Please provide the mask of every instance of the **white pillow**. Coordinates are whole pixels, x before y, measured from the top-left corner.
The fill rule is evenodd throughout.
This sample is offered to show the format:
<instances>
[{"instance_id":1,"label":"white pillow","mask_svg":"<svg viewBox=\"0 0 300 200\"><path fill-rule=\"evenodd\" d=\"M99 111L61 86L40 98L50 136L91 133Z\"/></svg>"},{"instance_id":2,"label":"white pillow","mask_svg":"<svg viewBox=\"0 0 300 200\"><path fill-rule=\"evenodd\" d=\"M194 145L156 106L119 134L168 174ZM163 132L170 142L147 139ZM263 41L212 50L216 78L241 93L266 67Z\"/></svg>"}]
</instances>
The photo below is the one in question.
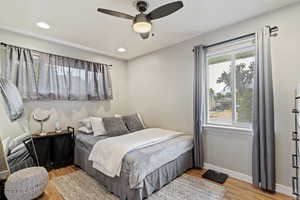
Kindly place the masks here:
<instances>
[{"instance_id":1,"label":"white pillow","mask_svg":"<svg viewBox=\"0 0 300 200\"><path fill-rule=\"evenodd\" d=\"M83 127L78 128L78 131L82 133L88 134L92 134L93 132L93 130L89 129L88 128L83 126Z\"/></svg>"},{"instance_id":2,"label":"white pillow","mask_svg":"<svg viewBox=\"0 0 300 200\"><path fill-rule=\"evenodd\" d=\"M106 133L105 127L104 126L103 119L98 117L92 117L90 118L92 127L94 133L94 137L95 136L105 135Z\"/></svg>"}]
</instances>

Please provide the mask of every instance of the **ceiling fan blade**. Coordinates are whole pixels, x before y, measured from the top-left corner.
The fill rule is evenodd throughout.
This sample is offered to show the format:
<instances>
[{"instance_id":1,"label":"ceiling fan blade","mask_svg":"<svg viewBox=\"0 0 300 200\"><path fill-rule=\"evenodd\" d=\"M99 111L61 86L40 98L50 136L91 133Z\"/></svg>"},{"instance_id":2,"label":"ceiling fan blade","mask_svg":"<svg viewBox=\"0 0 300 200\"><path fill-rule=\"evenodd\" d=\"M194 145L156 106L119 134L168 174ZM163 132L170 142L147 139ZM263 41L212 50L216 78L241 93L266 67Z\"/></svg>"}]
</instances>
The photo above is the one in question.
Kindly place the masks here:
<instances>
[{"instance_id":1,"label":"ceiling fan blade","mask_svg":"<svg viewBox=\"0 0 300 200\"><path fill-rule=\"evenodd\" d=\"M149 38L150 34L150 32L146 33L140 33L141 38L144 40Z\"/></svg>"},{"instance_id":2,"label":"ceiling fan blade","mask_svg":"<svg viewBox=\"0 0 300 200\"><path fill-rule=\"evenodd\" d=\"M117 17L123 18L131 20L133 20L136 18L132 16L127 14L115 11L105 9L99 8L98 7L97 11L105 14L111 15Z\"/></svg>"},{"instance_id":3,"label":"ceiling fan blade","mask_svg":"<svg viewBox=\"0 0 300 200\"><path fill-rule=\"evenodd\" d=\"M147 17L151 20L153 20L161 18L169 15L175 12L180 9L184 6L182 1L175 1L177 2L170 3L160 7L154 10L147 15Z\"/></svg>"}]
</instances>

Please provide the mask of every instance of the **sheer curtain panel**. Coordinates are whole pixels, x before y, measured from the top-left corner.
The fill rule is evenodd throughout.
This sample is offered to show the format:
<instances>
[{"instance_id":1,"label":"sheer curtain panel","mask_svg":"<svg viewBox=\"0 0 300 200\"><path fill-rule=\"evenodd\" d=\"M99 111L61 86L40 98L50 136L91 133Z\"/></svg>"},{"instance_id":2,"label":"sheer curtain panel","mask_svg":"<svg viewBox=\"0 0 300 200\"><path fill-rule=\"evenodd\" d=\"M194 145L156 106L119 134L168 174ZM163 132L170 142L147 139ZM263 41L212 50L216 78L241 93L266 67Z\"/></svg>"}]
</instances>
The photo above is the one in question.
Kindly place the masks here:
<instances>
[{"instance_id":1,"label":"sheer curtain panel","mask_svg":"<svg viewBox=\"0 0 300 200\"><path fill-rule=\"evenodd\" d=\"M110 66L105 64L96 63L87 61L50 54L28 49L7 45L0 44L0 49L1 75L8 80L12 81L17 87L20 92L23 99L28 100L88 100L92 101L109 100L113 99L112 84L110 74Z\"/></svg>"},{"instance_id":2,"label":"sheer curtain panel","mask_svg":"<svg viewBox=\"0 0 300 200\"><path fill-rule=\"evenodd\" d=\"M36 71L32 54L30 50L12 46L8 45L0 45L0 55L1 73L1 77L11 81L14 85L15 84L24 100L34 100L38 99L38 95L37 80L35 71Z\"/></svg>"},{"instance_id":3,"label":"sheer curtain panel","mask_svg":"<svg viewBox=\"0 0 300 200\"><path fill-rule=\"evenodd\" d=\"M39 78L38 83L39 93L40 97L44 99L63 100L109 100L113 98L111 81L110 74L110 67L106 65L102 64L79 60L67 58L59 56L48 54L41 54L40 57L40 65L38 76Z\"/></svg>"}]
</instances>

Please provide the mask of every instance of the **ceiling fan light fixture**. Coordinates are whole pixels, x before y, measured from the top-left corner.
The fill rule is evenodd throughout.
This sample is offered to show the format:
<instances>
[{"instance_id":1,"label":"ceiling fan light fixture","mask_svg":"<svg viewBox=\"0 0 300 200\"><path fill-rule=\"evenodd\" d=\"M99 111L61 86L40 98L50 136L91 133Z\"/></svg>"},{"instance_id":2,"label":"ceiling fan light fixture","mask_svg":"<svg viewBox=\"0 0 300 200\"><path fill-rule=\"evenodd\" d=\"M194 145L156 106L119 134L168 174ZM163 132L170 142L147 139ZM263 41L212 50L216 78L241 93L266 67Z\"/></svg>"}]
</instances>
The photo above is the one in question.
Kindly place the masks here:
<instances>
[{"instance_id":1,"label":"ceiling fan light fixture","mask_svg":"<svg viewBox=\"0 0 300 200\"><path fill-rule=\"evenodd\" d=\"M142 39L148 39L151 34L150 35L152 28L152 21L155 20L160 19L172 14L180 9L184 7L183 2L179 0L179 1L172 2L159 7L153 10L149 13L145 13L147 10L149 5L147 0L136 0L136 7L137 9L140 13L135 16L129 15L128 14L116 11L100 8L97 9L98 11L99 12L113 16L125 19L132 20L133 22L132 29L142 37Z\"/></svg>"},{"instance_id":2,"label":"ceiling fan light fixture","mask_svg":"<svg viewBox=\"0 0 300 200\"><path fill-rule=\"evenodd\" d=\"M137 22L133 24L133 30L138 33L146 33L150 32L152 28L152 24L149 22Z\"/></svg>"}]
</instances>

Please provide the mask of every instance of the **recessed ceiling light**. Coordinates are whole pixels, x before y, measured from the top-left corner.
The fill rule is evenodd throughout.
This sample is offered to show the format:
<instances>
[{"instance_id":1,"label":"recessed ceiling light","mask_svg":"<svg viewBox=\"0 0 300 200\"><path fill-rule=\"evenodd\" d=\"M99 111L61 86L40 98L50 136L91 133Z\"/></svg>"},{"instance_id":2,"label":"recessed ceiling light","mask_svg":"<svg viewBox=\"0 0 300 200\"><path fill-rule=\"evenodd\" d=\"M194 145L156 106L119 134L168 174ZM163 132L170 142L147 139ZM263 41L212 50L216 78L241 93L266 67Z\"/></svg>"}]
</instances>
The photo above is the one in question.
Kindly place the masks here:
<instances>
[{"instance_id":1,"label":"recessed ceiling light","mask_svg":"<svg viewBox=\"0 0 300 200\"><path fill-rule=\"evenodd\" d=\"M118 48L117 51L122 53L127 51L126 50L125 48L124 48Z\"/></svg>"},{"instance_id":2,"label":"recessed ceiling light","mask_svg":"<svg viewBox=\"0 0 300 200\"><path fill-rule=\"evenodd\" d=\"M38 22L36 25L41 28L44 29L50 29L50 25L44 22Z\"/></svg>"}]
</instances>

